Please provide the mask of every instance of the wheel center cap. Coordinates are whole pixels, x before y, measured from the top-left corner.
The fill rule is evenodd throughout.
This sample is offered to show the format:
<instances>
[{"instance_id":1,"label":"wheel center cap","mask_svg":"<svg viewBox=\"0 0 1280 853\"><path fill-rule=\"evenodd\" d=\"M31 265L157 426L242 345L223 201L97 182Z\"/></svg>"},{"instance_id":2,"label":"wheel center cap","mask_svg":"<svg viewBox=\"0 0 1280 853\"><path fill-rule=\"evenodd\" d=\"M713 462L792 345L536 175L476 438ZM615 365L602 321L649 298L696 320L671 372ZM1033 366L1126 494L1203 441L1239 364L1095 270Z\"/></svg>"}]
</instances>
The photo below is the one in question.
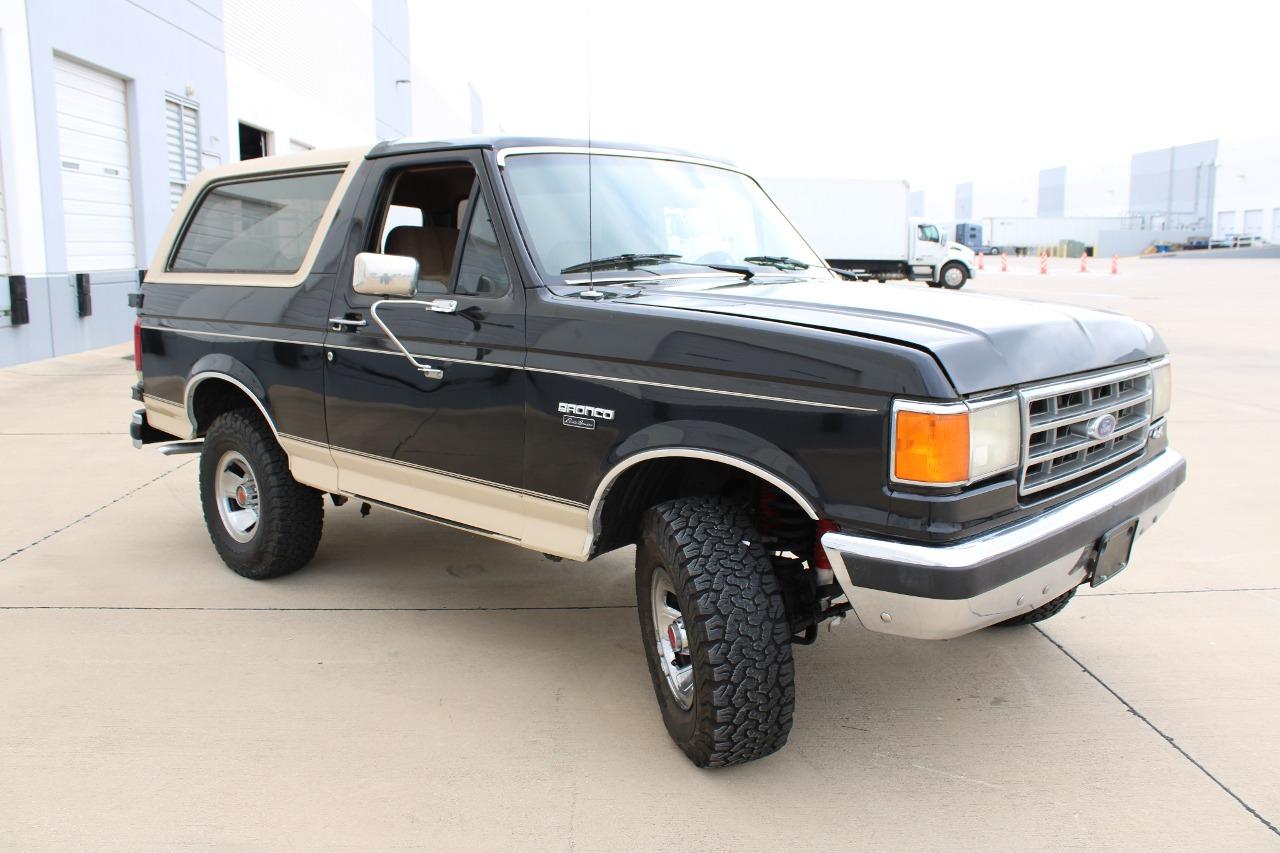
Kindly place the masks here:
<instances>
[{"instance_id":1,"label":"wheel center cap","mask_svg":"<svg viewBox=\"0 0 1280 853\"><path fill-rule=\"evenodd\" d=\"M673 652L680 653L684 652L686 648L686 637L681 620L677 620L669 624L666 631L669 644Z\"/></svg>"},{"instance_id":2,"label":"wheel center cap","mask_svg":"<svg viewBox=\"0 0 1280 853\"><path fill-rule=\"evenodd\" d=\"M248 493L244 486L240 486L236 488L235 497L236 502L239 507L244 508L248 502Z\"/></svg>"}]
</instances>

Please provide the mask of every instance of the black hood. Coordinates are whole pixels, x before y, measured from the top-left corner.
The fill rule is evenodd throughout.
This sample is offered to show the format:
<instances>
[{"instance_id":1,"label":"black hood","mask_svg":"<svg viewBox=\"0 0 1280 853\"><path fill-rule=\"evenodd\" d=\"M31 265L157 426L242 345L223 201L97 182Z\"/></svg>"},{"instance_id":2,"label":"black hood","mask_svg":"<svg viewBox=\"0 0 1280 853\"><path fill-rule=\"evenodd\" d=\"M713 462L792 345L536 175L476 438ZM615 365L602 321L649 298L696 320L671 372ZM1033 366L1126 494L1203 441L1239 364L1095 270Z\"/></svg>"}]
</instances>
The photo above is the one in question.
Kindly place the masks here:
<instances>
[{"instance_id":1,"label":"black hood","mask_svg":"<svg viewBox=\"0 0 1280 853\"><path fill-rule=\"evenodd\" d=\"M1034 382L1156 357L1168 351L1151 326L1116 313L1045 302L1012 299L938 289L884 285L826 279L762 279L727 285L698 278L653 285L627 302L797 324L901 343L932 353L960 393L965 394Z\"/></svg>"}]
</instances>

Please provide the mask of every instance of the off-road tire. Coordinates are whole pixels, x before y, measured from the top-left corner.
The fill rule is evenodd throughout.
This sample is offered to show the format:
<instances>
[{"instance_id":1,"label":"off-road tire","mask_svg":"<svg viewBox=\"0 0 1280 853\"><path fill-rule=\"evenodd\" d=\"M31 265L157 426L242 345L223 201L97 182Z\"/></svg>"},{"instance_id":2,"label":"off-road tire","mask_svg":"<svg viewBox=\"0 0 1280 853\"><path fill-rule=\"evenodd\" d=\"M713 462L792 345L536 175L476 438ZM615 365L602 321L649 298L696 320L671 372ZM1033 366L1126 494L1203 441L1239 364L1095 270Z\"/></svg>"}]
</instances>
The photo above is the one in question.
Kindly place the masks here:
<instances>
[{"instance_id":1,"label":"off-road tire","mask_svg":"<svg viewBox=\"0 0 1280 853\"><path fill-rule=\"evenodd\" d=\"M791 728L795 701L791 630L778 580L751 521L744 509L725 498L711 496L681 498L652 507L645 515L637 555L636 581L640 626L651 677L666 728L677 745L699 767L721 767L743 763L769 755L785 745ZM658 661L653 613L652 573L664 570L672 582L684 621L693 668L692 706L686 710L677 702Z\"/></svg>"},{"instance_id":2,"label":"off-road tire","mask_svg":"<svg viewBox=\"0 0 1280 853\"><path fill-rule=\"evenodd\" d=\"M1037 608L1015 617L996 623L996 627L1010 627L1037 623L1047 619L1062 611L1076 594L1078 586Z\"/></svg>"},{"instance_id":3,"label":"off-road tire","mask_svg":"<svg viewBox=\"0 0 1280 853\"><path fill-rule=\"evenodd\" d=\"M283 576L302 568L313 558L321 538L324 512L322 492L294 481L289 469L287 457L263 418L255 410L243 409L225 413L217 417L207 431L201 452L199 489L206 525L219 556L235 572L249 579L262 580ZM239 452L253 469L260 497L259 521L249 542L238 542L228 531L218 511L216 487L218 462L229 449Z\"/></svg>"}]
</instances>

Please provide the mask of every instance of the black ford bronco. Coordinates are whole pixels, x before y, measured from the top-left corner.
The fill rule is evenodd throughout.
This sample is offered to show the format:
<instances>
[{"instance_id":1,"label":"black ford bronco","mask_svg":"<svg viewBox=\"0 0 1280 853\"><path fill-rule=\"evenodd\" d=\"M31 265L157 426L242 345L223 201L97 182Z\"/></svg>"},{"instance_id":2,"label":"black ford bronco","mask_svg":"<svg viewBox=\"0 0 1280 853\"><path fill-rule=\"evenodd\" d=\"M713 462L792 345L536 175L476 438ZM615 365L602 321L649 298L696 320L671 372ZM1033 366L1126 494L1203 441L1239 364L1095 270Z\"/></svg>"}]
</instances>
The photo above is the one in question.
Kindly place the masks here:
<instances>
[{"instance_id":1,"label":"black ford bronco","mask_svg":"<svg viewBox=\"0 0 1280 853\"><path fill-rule=\"evenodd\" d=\"M1159 517L1186 474L1184 459L1166 445L1171 376L1164 343L1149 326L1112 313L962 293L864 284L826 266L751 178L728 164L672 152L558 140L490 139L397 143L252 161L208 170L185 192L135 302L138 306L135 444L200 454L200 498L213 543L225 563L249 579L273 578L305 566L320 542L325 498L381 506L565 559L585 560L634 544L640 630L662 716L673 739L698 766L725 766L768 755L786 743L795 707L793 647L852 614L869 630L917 638L950 638L991 625L1032 623L1061 611L1082 584L1099 585L1127 566L1135 539Z\"/></svg>"}]
</instances>

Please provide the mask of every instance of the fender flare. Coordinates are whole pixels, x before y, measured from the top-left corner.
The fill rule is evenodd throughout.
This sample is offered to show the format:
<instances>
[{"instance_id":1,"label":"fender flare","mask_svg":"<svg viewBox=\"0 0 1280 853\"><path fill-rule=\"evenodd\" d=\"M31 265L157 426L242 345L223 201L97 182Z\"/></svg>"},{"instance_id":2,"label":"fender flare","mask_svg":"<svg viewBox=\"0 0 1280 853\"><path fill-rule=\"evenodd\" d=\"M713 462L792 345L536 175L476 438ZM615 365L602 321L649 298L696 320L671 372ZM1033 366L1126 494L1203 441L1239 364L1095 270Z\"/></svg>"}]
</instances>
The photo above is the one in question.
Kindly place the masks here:
<instances>
[{"instance_id":1,"label":"fender flare","mask_svg":"<svg viewBox=\"0 0 1280 853\"><path fill-rule=\"evenodd\" d=\"M657 458L684 458L714 461L734 467L759 477L789 496L814 520L821 519L819 493L811 476L791 455L776 445L740 428L724 424L700 421L667 421L644 428L618 444L610 455L611 464L597 485L588 509L589 531L593 541L598 535L603 506L612 487L623 473L637 465Z\"/></svg>"},{"instance_id":2,"label":"fender flare","mask_svg":"<svg viewBox=\"0 0 1280 853\"><path fill-rule=\"evenodd\" d=\"M193 407L194 394L201 383L210 379L218 379L229 383L243 391L257 407L278 440L279 434L267 405L265 388L253 372L241 362L227 354L215 353L204 356L194 364L188 374L184 395L184 409L194 438L197 434L198 428Z\"/></svg>"}]
</instances>

